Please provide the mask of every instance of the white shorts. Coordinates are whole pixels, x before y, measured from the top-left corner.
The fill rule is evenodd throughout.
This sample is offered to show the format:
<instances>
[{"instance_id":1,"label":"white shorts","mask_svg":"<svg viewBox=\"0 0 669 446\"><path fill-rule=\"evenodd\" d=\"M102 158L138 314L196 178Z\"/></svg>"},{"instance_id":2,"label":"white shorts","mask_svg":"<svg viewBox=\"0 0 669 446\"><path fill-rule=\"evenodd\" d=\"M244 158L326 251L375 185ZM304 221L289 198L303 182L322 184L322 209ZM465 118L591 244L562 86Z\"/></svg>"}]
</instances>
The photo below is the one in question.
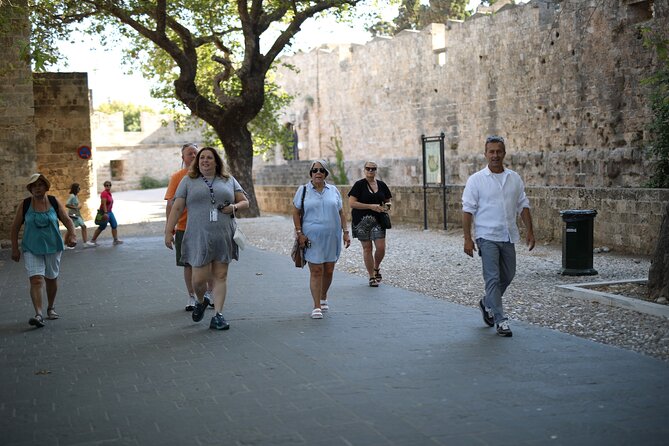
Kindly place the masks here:
<instances>
[{"instance_id":1,"label":"white shorts","mask_svg":"<svg viewBox=\"0 0 669 446\"><path fill-rule=\"evenodd\" d=\"M59 273L59 268L62 251L59 251L53 254L39 255L35 255L29 252L23 252L24 260L24 264L29 277L38 276L43 276L49 279L54 279L58 277Z\"/></svg>"}]
</instances>

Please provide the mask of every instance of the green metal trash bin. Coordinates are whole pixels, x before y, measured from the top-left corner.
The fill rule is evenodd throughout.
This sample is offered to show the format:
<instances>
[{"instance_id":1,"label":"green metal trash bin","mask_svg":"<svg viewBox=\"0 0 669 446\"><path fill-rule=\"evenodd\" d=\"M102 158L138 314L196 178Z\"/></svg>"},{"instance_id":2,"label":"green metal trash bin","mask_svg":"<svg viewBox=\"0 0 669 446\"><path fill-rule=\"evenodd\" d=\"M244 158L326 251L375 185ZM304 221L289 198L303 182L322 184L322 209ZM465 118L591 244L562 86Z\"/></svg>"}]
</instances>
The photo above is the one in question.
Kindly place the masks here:
<instances>
[{"instance_id":1,"label":"green metal trash bin","mask_svg":"<svg viewBox=\"0 0 669 446\"><path fill-rule=\"evenodd\" d=\"M593 268L593 237L594 219L597 214L597 210L562 210L560 214L565 224L562 242L562 267L561 274L573 276L590 275L595 275L599 273Z\"/></svg>"}]
</instances>

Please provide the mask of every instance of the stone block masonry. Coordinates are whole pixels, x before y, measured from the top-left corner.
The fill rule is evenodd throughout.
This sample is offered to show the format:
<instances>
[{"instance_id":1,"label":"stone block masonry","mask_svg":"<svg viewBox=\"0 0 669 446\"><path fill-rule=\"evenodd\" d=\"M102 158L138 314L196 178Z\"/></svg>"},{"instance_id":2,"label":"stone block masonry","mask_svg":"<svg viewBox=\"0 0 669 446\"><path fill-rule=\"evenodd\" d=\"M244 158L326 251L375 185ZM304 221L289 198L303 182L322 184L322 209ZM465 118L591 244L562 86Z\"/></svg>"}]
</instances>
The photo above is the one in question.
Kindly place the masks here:
<instances>
[{"instance_id":1,"label":"stone block masonry","mask_svg":"<svg viewBox=\"0 0 669 446\"><path fill-rule=\"evenodd\" d=\"M650 255L655 248L664 211L661 205L669 200L669 189L630 189L554 187L530 186L525 189L531 203L535 234L539 243L560 243L565 226L558 212L569 209L595 209L598 213L594 222L594 247L607 246L615 251L636 255ZM423 188L419 186L391 186L393 197L393 208L391 216L394 223L423 227ZM292 211L292 201L298 185L256 185L256 195L262 213L274 213L290 215ZM462 211L461 198L464 186L450 185L446 187L447 229L461 228ZM428 228L432 230L444 229L442 189L427 189ZM346 197L351 186L338 186L344 200L344 205L350 224L350 211ZM522 233L522 222L518 223Z\"/></svg>"},{"instance_id":2,"label":"stone block masonry","mask_svg":"<svg viewBox=\"0 0 669 446\"><path fill-rule=\"evenodd\" d=\"M466 21L431 25L419 32L407 30L390 39L378 38L365 45L330 46L288 57L284 61L298 69L297 73L282 68L278 82L297 99L284 112L285 120L292 123L298 131L300 159L333 158L328 145L334 135L340 135L346 161L373 159L383 165L394 159L420 159L420 135L446 134L447 184L461 184L477 169L476 160L482 154L484 136L499 133L507 139L509 168L522 172L528 184L539 186L616 187L641 187L649 174L651 162L644 153L650 113L642 80L654 71L656 62L653 52L643 47L642 28L651 28L669 37L669 8L666 1L601 0L596 2L535 0L522 6L506 7L490 16L478 15ZM389 183L403 184L403 179L391 178Z\"/></svg>"},{"instance_id":3,"label":"stone block masonry","mask_svg":"<svg viewBox=\"0 0 669 446\"><path fill-rule=\"evenodd\" d=\"M30 27L27 17L5 17L11 26L11 32L0 35L0 108L0 198L0 240L9 238L10 227L14 218L18 201L27 195L24 180L36 170L35 149L35 128L33 112L34 103L31 70L29 64L22 61L19 50L29 38ZM15 8L2 8L0 14L8 14L14 12Z\"/></svg>"},{"instance_id":4,"label":"stone block masonry","mask_svg":"<svg viewBox=\"0 0 669 446\"><path fill-rule=\"evenodd\" d=\"M95 209L98 203L96 190L90 190L89 186L94 178L92 159L83 159L78 156L78 148L82 145L92 149L90 119L91 109L90 104L87 73L35 73L33 87L35 103L36 149L36 157L37 169L48 177L51 182L50 194L54 195L64 202L68 198L70 185L75 182L80 184L79 200L82 207L82 215L85 220L92 219L89 207Z\"/></svg>"}]
</instances>

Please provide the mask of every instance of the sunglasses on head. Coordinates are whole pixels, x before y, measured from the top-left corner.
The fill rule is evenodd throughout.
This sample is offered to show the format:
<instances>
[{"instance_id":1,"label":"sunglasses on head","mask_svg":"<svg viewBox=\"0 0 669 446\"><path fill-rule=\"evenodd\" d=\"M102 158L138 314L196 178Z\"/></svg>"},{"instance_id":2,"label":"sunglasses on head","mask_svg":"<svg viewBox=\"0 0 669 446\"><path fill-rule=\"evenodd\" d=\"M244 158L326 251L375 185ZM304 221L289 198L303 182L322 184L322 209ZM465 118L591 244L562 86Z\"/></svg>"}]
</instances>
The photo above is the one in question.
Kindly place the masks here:
<instances>
[{"instance_id":1,"label":"sunglasses on head","mask_svg":"<svg viewBox=\"0 0 669 446\"><path fill-rule=\"evenodd\" d=\"M371 172L375 172L377 169L377 167L365 167L365 170Z\"/></svg>"},{"instance_id":2,"label":"sunglasses on head","mask_svg":"<svg viewBox=\"0 0 669 446\"><path fill-rule=\"evenodd\" d=\"M193 143L187 143L182 146L182 150L188 147L194 147L195 149L199 149L198 148L197 144Z\"/></svg>"},{"instance_id":3,"label":"sunglasses on head","mask_svg":"<svg viewBox=\"0 0 669 446\"><path fill-rule=\"evenodd\" d=\"M486 143L497 142L505 143L503 142L505 142L503 137L494 135L486 138Z\"/></svg>"},{"instance_id":4,"label":"sunglasses on head","mask_svg":"<svg viewBox=\"0 0 669 446\"><path fill-rule=\"evenodd\" d=\"M311 171L312 174L319 173L325 173L328 171L324 168L312 168Z\"/></svg>"}]
</instances>

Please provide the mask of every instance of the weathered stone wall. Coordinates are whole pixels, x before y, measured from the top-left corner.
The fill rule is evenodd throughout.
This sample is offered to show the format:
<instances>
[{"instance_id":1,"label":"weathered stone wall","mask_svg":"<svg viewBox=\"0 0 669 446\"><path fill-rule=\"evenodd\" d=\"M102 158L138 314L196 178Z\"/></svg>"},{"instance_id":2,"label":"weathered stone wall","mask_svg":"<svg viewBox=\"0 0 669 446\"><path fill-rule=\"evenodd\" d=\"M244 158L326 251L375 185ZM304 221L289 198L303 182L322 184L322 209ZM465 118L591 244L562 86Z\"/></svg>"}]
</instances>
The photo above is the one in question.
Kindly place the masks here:
<instances>
[{"instance_id":1,"label":"weathered stone wall","mask_svg":"<svg viewBox=\"0 0 669 446\"><path fill-rule=\"evenodd\" d=\"M0 198L0 240L9 240L10 229L19 200L27 196L25 181L36 169L34 110L33 88L30 65L20 58L19 50L29 38L29 23L26 17L6 17L11 26L12 32L0 35L0 117ZM0 11L2 15L13 13L16 9L4 6Z\"/></svg>"},{"instance_id":2,"label":"weathered stone wall","mask_svg":"<svg viewBox=\"0 0 669 446\"><path fill-rule=\"evenodd\" d=\"M525 188L531 203L535 232L538 242L560 243L565 226L558 212L569 209L595 209L598 213L594 221L594 247L606 246L616 251L637 255L650 255L655 248L664 211L664 204L669 200L669 189L631 189L552 187L535 186ZM424 227L424 192L422 186L395 186L390 188L393 194L393 208L391 216L394 223ZM292 210L292 199L298 186L257 186L256 194L261 211L267 213L290 214ZM443 191L439 188L429 188L427 192L427 205L428 227L433 230L444 229ZM461 197L464 186L447 186L446 190L446 209L447 229L461 228ZM344 198L351 186L338 186ZM351 214L346 200L344 200L346 213Z\"/></svg>"},{"instance_id":3,"label":"weathered stone wall","mask_svg":"<svg viewBox=\"0 0 669 446\"><path fill-rule=\"evenodd\" d=\"M170 116L145 112L140 115L141 131L133 132L124 131L123 115L121 112L110 114L95 112L91 118L96 152L94 162L97 179L97 187L101 190L104 181L112 180L114 191L139 189L142 176L148 176L157 180L167 180L172 173L181 168L180 150L184 143L195 143L201 146L203 138L203 126L192 126L178 132Z\"/></svg>"},{"instance_id":4,"label":"weathered stone wall","mask_svg":"<svg viewBox=\"0 0 669 446\"><path fill-rule=\"evenodd\" d=\"M507 138L508 166L521 172L529 185L603 187L636 187L642 185L649 172L649 163L642 158L649 112L642 80L652 72L655 62L651 51L644 49L640 29L644 25L669 34L669 8L666 1L640 1L620 0L576 1L536 0L524 5L505 7L491 16L476 16L463 23L433 24L419 32L405 31L391 39L379 38L365 45L337 46L294 55L283 60L299 69L298 73L283 69L278 82L297 99L285 112L285 120L294 124L299 136L300 159L333 158L332 138L338 135L348 162L373 158L383 165L390 159L421 158L420 135L446 134L447 184L462 184L477 167L485 135L500 134ZM406 179L398 176L389 181L394 184L405 184Z\"/></svg>"},{"instance_id":5,"label":"weathered stone wall","mask_svg":"<svg viewBox=\"0 0 669 446\"><path fill-rule=\"evenodd\" d=\"M71 184L75 182L80 184L81 188L79 199L82 206L81 212L85 219L91 219L89 206L97 207L96 199L89 199L96 196L96 190L90 190L88 185L93 183L92 159L81 159L77 153L80 146L92 147L91 138L90 117L91 109L90 105L87 73L35 73L33 87L35 103L36 151L37 171L45 174L51 183L50 194L54 195L64 202L68 197Z\"/></svg>"}]
</instances>

